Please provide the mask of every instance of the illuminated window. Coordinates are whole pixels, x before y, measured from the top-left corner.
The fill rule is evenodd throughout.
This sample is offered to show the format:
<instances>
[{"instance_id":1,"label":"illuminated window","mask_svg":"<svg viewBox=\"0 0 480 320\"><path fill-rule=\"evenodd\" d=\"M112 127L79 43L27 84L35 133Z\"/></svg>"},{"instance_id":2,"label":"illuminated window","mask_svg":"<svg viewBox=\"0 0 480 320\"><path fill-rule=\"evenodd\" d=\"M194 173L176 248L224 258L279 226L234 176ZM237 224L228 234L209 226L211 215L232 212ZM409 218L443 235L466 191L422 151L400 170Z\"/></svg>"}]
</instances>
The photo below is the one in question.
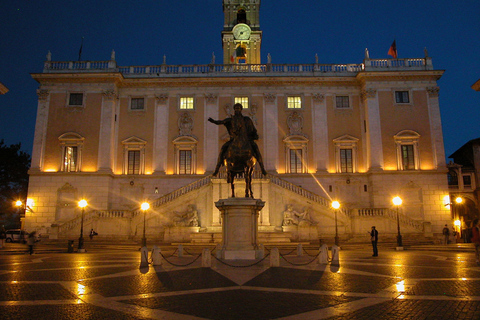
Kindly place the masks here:
<instances>
[{"instance_id":1,"label":"illuminated window","mask_svg":"<svg viewBox=\"0 0 480 320\"><path fill-rule=\"evenodd\" d=\"M300 109L302 108L301 97L299 96L289 96L291 97L287 97L287 108L290 109Z\"/></svg>"},{"instance_id":2,"label":"illuminated window","mask_svg":"<svg viewBox=\"0 0 480 320\"><path fill-rule=\"evenodd\" d=\"M402 162L403 170L415 170L415 165L414 146L412 145L403 145L401 146L402 158Z\"/></svg>"},{"instance_id":3,"label":"illuminated window","mask_svg":"<svg viewBox=\"0 0 480 320\"><path fill-rule=\"evenodd\" d=\"M77 170L77 165L78 147L74 146L66 146L64 149L64 171L67 172L76 172Z\"/></svg>"},{"instance_id":4,"label":"illuminated window","mask_svg":"<svg viewBox=\"0 0 480 320\"><path fill-rule=\"evenodd\" d=\"M333 140L335 147L336 172L341 173L352 173L357 172L357 146L359 139L349 135L344 135Z\"/></svg>"},{"instance_id":5,"label":"illuminated window","mask_svg":"<svg viewBox=\"0 0 480 320\"><path fill-rule=\"evenodd\" d=\"M395 135L394 137L396 145L397 155L397 166L398 170L419 170L420 164L418 149L419 140L420 136L417 132L409 130L403 130Z\"/></svg>"},{"instance_id":6,"label":"illuminated window","mask_svg":"<svg viewBox=\"0 0 480 320\"><path fill-rule=\"evenodd\" d=\"M192 150L179 150L179 174L190 174L193 172L191 171L192 165Z\"/></svg>"},{"instance_id":7,"label":"illuminated window","mask_svg":"<svg viewBox=\"0 0 480 320\"><path fill-rule=\"evenodd\" d=\"M303 172L302 167L302 150L300 149L290 149L290 173L301 173Z\"/></svg>"},{"instance_id":8,"label":"illuminated window","mask_svg":"<svg viewBox=\"0 0 480 320\"><path fill-rule=\"evenodd\" d=\"M342 109L343 108L350 108L349 101L349 96L336 96L336 108Z\"/></svg>"},{"instance_id":9,"label":"illuminated window","mask_svg":"<svg viewBox=\"0 0 480 320\"><path fill-rule=\"evenodd\" d=\"M286 173L307 173L307 149L308 139L302 135L290 135L282 141L284 141L286 154L285 153L286 161Z\"/></svg>"},{"instance_id":10,"label":"illuminated window","mask_svg":"<svg viewBox=\"0 0 480 320\"><path fill-rule=\"evenodd\" d=\"M352 149L340 149L340 164L341 172L344 173L351 173L353 172L353 168Z\"/></svg>"},{"instance_id":11,"label":"illuminated window","mask_svg":"<svg viewBox=\"0 0 480 320\"><path fill-rule=\"evenodd\" d=\"M127 174L139 174L140 172L140 151L138 150L132 150L128 151L128 165Z\"/></svg>"},{"instance_id":12,"label":"illuminated window","mask_svg":"<svg viewBox=\"0 0 480 320\"><path fill-rule=\"evenodd\" d=\"M63 134L58 138L60 142L62 149L62 161L60 170L64 172L77 172L81 170L81 156L84 138L78 134L73 132L70 132Z\"/></svg>"},{"instance_id":13,"label":"illuminated window","mask_svg":"<svg viewBox=\"0 0 480 320\"><path fill-rule=\"evenodd\" d=\"M82 106L83 104L83 93L70 93L69 96L68 105L71 106Z\"/></svg>"},{"instance_id":14,"label":"illuminated window","mask_svg":"<svg viewBox=\"0 0 480 320\"><path fill-rule=\"evenodd\" d=\"M173 142L175 150L175 174L196 174L196 146L198 142L194 137L190 136L178 136Z\"/></svg>"},{"instance_id":15,"label":"illuminated window","mask_svg":"<svg viewBox=\"0 0 480 320\"><path fill-rule=\"evenodd\" d=\"M194 108L194 98L192 97L181 97L180 100L180 106L179 108L183 110L193 110Z\"/></svg>"},{"instance_id":16,"label":"illuminated window","mask_svg":"<svg viewBox=\"0 0 480 320\"><path fill-rule=\"evenodd\" d=\"M144 98L131 98L131 102L130 107L131 110L144 110Z\"/></svg>"},{"instance_id":17,"label":"illuminated window","mask_svg":"<svg viewBox=\"0 0 480 320\"><path fill-rule=\"evenodd\" d=\"M139 138L133 136L123 141L122 140L124 156L123 174L135 175L144 174L145 170L145 153L146 141Z\"/></svg>"},{"instance_id":18,"label":"illuminated window","mask_svg":"<svg viewBox=\"0 0 480 320\"><path fill-rule=\"evenodd\" d=\"M249 98L247 97L236 97L235 96L234 101L235 104L240 103L243 107L244 109L248 109L249 107Z\"/></svg>"},{"instance_id":19,"label":"illuminated window","mask_svg":"<svg viewBox=\"0 0 480 320\"><path fill-rule=\"evenodd\" d=\"M395 102L398 103L410 103L409 94L409 92L407 91L395 91Z\"/></svg>"}]
</instances>

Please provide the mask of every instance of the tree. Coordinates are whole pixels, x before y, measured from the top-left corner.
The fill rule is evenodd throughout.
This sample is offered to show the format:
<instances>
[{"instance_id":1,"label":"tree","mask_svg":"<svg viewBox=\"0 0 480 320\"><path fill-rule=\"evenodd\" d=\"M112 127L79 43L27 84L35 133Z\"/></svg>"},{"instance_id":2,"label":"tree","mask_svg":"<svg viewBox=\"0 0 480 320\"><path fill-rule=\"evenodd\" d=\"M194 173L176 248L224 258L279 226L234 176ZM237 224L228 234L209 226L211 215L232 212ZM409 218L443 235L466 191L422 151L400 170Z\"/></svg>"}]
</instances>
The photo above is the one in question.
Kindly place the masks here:
<instances>
[{"instance_id":1,"label":"tree","mask_svg":"<svg viewBox=\"0 0 480 320\"><path fill-rule=\"evenodd\" d=\"M3 138L0 142L0 219L6 228L14 227L12 220L19 226L19 208L15 206L14 202L20 200L25 203L27 195L29 177L28 172L30 165L31 158L29 154L20 150L21 144L13 144L9 146L5 145Z\"/></svg>"}]
</instances>

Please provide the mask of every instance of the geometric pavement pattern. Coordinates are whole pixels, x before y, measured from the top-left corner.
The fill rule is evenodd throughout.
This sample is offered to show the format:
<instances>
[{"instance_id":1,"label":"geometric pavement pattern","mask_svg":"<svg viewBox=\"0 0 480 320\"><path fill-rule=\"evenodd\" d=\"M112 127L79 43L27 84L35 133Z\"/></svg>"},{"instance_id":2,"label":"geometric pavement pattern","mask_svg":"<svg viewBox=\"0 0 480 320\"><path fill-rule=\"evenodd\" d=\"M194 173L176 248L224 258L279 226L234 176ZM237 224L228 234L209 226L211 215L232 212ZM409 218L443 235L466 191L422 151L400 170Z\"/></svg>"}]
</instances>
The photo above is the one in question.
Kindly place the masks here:
<instances>
[{"instance_id":1,"label":"geometric pavement pattern","mask_svg":"<svg viewBox=\"0 0 480 320\"><path fill-rule=\"evenodd\" d=\"M93 248L86 253L65 253L41 252L31 256L18 251L7 254L0 249L0 319L237 319L480 319L480 267L476 265L473 252L429 251L398 251L382 249L379 257L372 257L368 249L344 250L339 253L339 265L325 265L317 263L312 250L301 256L289 254L280 259L280 267L270 267L269 257L253 266L251 261L234 261L224 264L212 257L212 265L209 269L201 266L201 259L194 261L202 249L188 248L191 255L175 256L173 247L161 247L168 262L164 260L161 266L140 267L140 253L137 248L118 248L112 247Z\"/></svg>"}]
</instances>

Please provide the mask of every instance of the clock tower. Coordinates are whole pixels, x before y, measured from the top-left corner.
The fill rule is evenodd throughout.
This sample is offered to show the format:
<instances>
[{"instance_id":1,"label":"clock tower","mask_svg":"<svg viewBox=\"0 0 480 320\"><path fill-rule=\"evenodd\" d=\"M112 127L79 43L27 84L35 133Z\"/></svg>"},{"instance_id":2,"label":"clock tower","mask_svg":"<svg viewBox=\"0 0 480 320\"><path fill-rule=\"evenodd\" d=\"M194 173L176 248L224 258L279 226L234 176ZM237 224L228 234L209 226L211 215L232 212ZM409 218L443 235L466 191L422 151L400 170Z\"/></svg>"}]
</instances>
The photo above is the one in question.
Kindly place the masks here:
<instances>
[{"instance_id":1,"label":"clock tower","mask_svg":"<svg viewBox=\"0 0 480 320\"><path fill-rule=\"evenodd\" d=\"M224 64L261 64L260 50L261 46L262 31L260 31L259 18L260 0L223 0L224 22L224 27L222 33L223 52Z\"/></svg>"}]
</instances>

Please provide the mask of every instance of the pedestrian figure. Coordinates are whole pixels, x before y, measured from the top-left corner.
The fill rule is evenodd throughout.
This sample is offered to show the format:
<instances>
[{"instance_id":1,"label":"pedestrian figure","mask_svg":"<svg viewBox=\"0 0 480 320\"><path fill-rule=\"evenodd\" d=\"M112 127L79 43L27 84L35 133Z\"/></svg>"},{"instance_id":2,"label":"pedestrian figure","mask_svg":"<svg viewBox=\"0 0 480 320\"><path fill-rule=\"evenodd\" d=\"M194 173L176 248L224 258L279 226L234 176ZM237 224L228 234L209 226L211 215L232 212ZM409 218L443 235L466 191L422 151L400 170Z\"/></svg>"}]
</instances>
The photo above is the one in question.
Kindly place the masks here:
<instances>
[{"instance_id":1,"label":"pedestrian figure","mask_svg":"<svg viewBox=\"0 0 480 320\"><path fill-rule=\"evenodd\" d=\"M29 252L31 256L33 253L33 249L35 242L35 231L29 233L27 240L27 244L29 247Z\"/></svg>"},{"instance_id":2,"label":"pedestrian figure","mask_svg":"<svg viewBox=\"0 0 480 320\"><path fill-rule=\"evenodd\" d=\"M96 234L97 235L99 234L93 230L95 229L92 228L89 235L90 239L93 240L93 238Z\"/></svg>"},{"instance_id":3,"label":"pedestrian figure","mask_svg":"<svg viewBox=\"0 0 480 320\"><path fill-rule=\"evenodd\" d=\"M373 250L373 255L371 255L375 257L378 256L378 250L377 246L378 238L378 232L375 227L376 226L372 226L372 229L370 233Z\"/></svg>"},{"instance_id":4,"label":"pedestrian figure","mask_svg":"<svg viewBox=\"0 0 480 320\"><path fill-rule=\"evenodd\" d=\"M443 229L442 233L444 236L444 245L447 245L449 242L449 236L450 232L448 227L446 223Z\"/></svg>"},{"instance_id":5,"label":"pedestrian figure","mask_svg":"<svg viewBox=\"0 0 480 320\"><path fill-rule=\"evenodd\" d=\"M476 261L477 265L480 265L480 230L479 219L474 219L472 223L472 243L473 241L475 247L475 251Z\"/></svg>"}]
</instances>

